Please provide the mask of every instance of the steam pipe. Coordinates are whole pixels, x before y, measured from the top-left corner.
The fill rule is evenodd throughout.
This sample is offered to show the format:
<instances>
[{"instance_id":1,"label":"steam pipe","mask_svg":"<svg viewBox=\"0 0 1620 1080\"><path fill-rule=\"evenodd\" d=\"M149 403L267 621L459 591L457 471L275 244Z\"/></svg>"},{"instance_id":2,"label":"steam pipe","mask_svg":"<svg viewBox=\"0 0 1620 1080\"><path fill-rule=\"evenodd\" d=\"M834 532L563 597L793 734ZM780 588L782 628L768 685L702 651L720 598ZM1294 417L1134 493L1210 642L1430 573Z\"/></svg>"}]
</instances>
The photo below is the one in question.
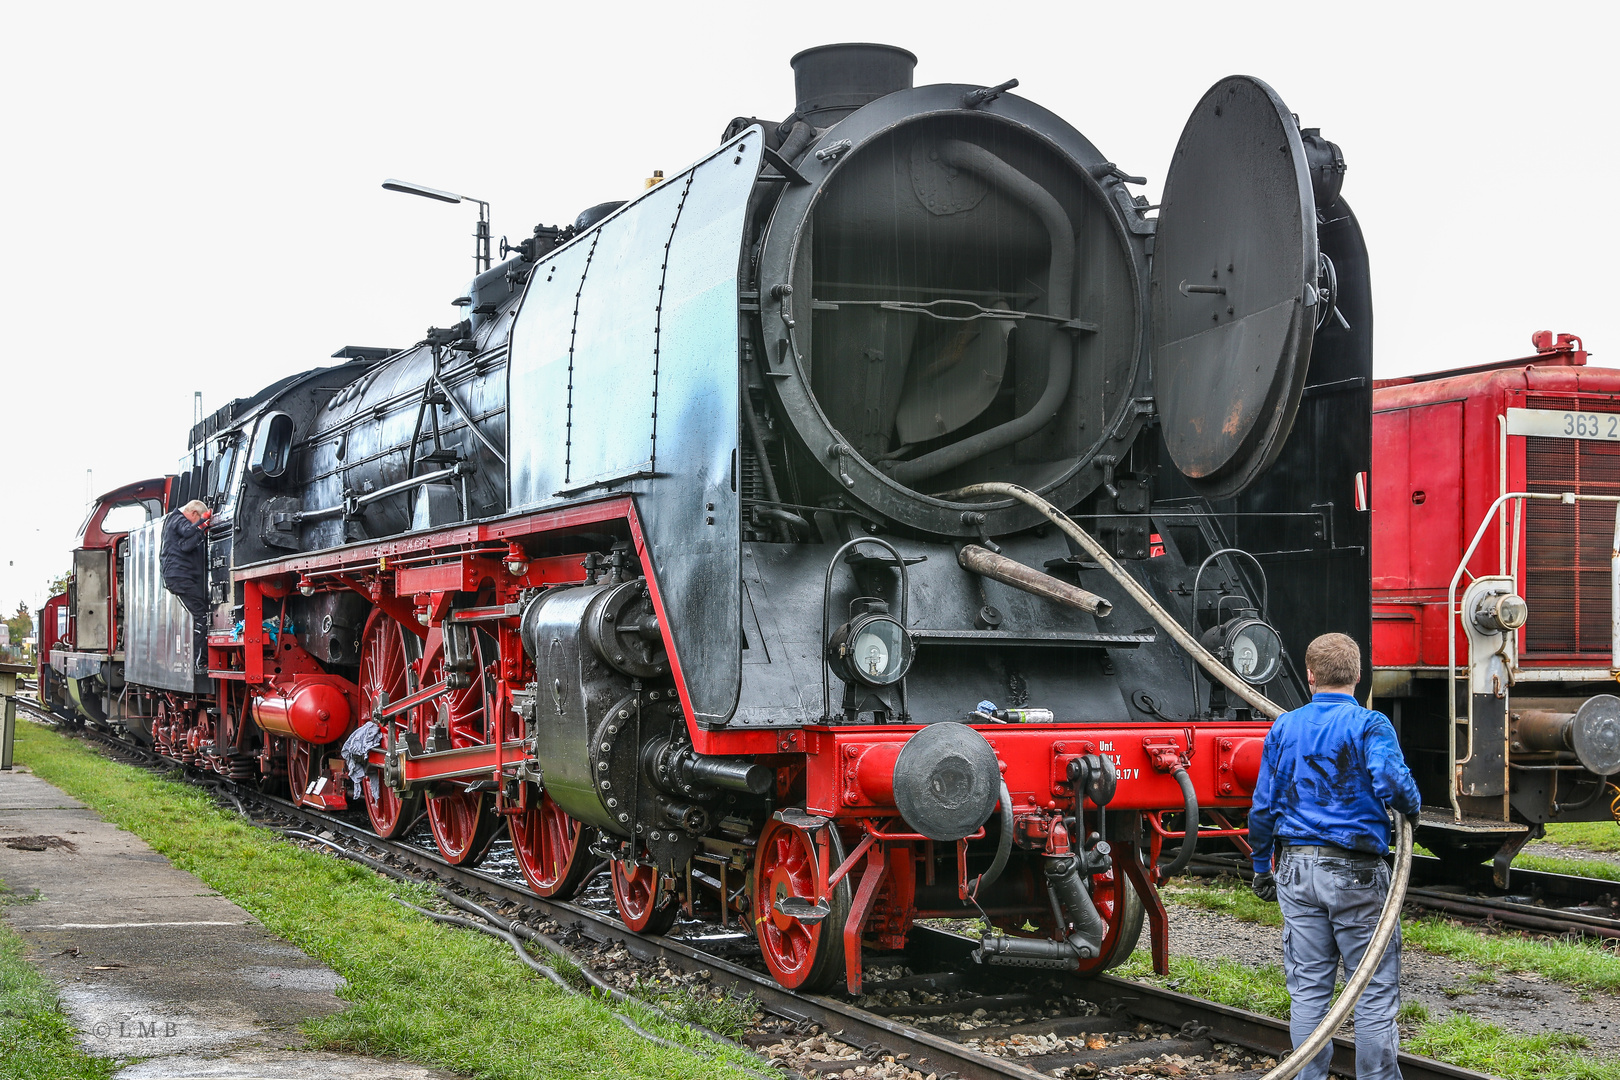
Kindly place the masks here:
<instances>
[{"instance_id":1,"label":"steam pipe","mask_svg":"<svg viewBox=\"0 0 1620 1080\"><path fill-rule=\"evenodd\" d=\"M751 760L711 757L692 754L681 759L680 768L693 781L733 791L761 796L770 789L775 777L774 770L767 766Z\"/></svg>"},{"instance_id":2,"label":"steam pipe","mask_svg":"<svg viewBox=\"0 0 1620 1080\"><path fill-rule=\"evenodd\" d=\"M1047 295L1049 314L1066 321L1072 317L1072 297L1076 252L1072 225L1065 211L1051 193L987 149L959 140L947 140L940 148L944 163L973 174L1001 188L1034 212L1049 232L1051 248ZM1031 436L1055 416L1068 396L1073 370L1073 343L1060 326L1051 337L1046 385L1036 403L1022 416L909 461L897 462L887 466L892 479L909 486Z\"/></svg>"},{"instance_id":3,"label":"steam pipe","mask_svg":"<svg viewBox=\"0 0 1620 1080\"><path fill-rule=\"evenodd\" d=\"M1112 611L1112 603L1105 598L1062 581L1026 565L976 545L966 545L958 553L958 564L964 569L1045 599L1086 611L1100 617L1106 616Z\"/></svg>"},{"instance_id":4,"label":"steam pipe","mask_svg":"<svg viewBox=\"0 0 1620 1080\"><path fill-rule=\"evenodd\" d=\"M1259 713L1274 720L1285 711L1242 680L1215 657L1140 585L1113 557L1110 553L1067 515L1048 501L1018 485L998 481L972 485L941 494L940 498L963 499L981 496L1007 496L1036 509L1077 543L1113 577L1133 600L1145 609L1161 628L1217 681Z\"/></svg>"}]
</instances>

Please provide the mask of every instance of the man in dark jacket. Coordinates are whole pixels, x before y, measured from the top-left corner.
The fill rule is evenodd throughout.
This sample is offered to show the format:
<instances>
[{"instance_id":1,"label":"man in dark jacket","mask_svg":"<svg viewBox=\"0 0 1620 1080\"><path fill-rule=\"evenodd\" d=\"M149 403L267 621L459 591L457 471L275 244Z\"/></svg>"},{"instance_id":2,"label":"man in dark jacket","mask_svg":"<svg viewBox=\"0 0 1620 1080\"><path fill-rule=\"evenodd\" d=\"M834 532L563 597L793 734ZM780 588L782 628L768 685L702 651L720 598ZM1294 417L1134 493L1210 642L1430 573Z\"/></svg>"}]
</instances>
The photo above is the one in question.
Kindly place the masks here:
<instances>
[{"instance_id":1,"label":"man in dark jacket","mask_svg":"<svg viewBox=\"0 0 1620 1080\"><path fill-rule=\"evenodd\" d=\"M160 568L165 588L178 597L190 613L193 621L193 671L198 674L206 672L206 644L209 622L206 528L211 511L202 500L193 500L167 516L165 520L160 551Z\"/></svg>"},{"instance_id":2,"label":"man in dark jacket","mask_svg":"<svg viewBox=\"0 0 1620 1080\"><path fill-rule=\"evenodd\" d=\"M1359 967L1388 894L1391 873L1383 858L1389 849L1390 825L1387 806L1408 817L1420 811L1420 796L1388 718L1358 705L1352 693L1360 676L1360 648L1344 634L1326 634L1310 643L1305 660L1313 701L1278 718L1265 739L1249 822L1256 895L1282 905L1284 973L1291 1002L1290 1034L1296 1047L1306 1040L1329 1009L1341 958L1347 980ZM1357 1080L1398 1080L1399 928L1355 1008L1356 1072ZM1331 1043L1298 1074L1304 1080L1326 1080L1332 1052ZM1273 873L1273 844L1279 848Z\"/></svg>"}]
</instances>

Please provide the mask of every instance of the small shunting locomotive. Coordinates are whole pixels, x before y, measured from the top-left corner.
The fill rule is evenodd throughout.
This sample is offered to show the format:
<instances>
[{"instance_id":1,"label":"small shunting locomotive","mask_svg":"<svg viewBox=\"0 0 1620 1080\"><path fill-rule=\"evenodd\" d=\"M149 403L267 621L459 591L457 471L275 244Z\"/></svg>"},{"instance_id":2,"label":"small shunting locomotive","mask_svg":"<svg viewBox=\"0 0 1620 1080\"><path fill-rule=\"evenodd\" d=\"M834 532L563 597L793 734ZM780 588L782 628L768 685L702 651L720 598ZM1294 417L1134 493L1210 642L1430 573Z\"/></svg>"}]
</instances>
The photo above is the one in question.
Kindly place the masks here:
<instances>
[{"instance_id":1,"label":"small shunting locomotive","mask_svg":"<svg viewBox=\"0 0 1620 1080\"><path fill-rule=\"evenodd\" d=\"M1538 331L1531 356L1379 381L1374 390L1373 545L1373 705L1393 718L1425 800L1419 839L1462 876L1483 859L1492 859L1497 883L1506 888L1513 857L1550 822L1620 819L1620 791L1610 780L1620 769L1620 621L1620 370L1587 366L1588 354L1579 336Z\"/></svg>"},{"instance_id":2,"label":"small shunting locomotive","mask_svg":"<svg viewBox=\"0 0 1620 1080\"><path fill-rule=\"evenodd\" d=\"M861 989L863 954L902 948L919 917L983 917L980 962L1098 972L1130 954L1145 922L1162 969L1169 930L1155 885L1184 865L1199 835L1240 842L1269 718L1305 699L1303 647L1318 632L1370 633L1368 518L1354 503L1370 457L1371 307L1366 250L1342 189L1344 156L1257 78L1223 78L1197 104L1182 133L1159 206L1070 124L1004 85L913 85L914 56L890 45L814 47L793 58L798 105L784 121L737 117L713 150L628 202L595 205L568 225L538 227L456 299L464 318L407 348L354 347L224 407L193 428L178 472L105 495L87 522L51 668L59 703L181 761L336 812L362 806L379 835L396 837L424 815L445 861L473 865L504 835L537 895L567 899L605 858L620 916L633 930L662 931L682 914L754 932L771 973L787 987ZM192 671L189 616L159 578L160 516L196 497L210 503L208 672Z\"/></svg>"}]
</instances>

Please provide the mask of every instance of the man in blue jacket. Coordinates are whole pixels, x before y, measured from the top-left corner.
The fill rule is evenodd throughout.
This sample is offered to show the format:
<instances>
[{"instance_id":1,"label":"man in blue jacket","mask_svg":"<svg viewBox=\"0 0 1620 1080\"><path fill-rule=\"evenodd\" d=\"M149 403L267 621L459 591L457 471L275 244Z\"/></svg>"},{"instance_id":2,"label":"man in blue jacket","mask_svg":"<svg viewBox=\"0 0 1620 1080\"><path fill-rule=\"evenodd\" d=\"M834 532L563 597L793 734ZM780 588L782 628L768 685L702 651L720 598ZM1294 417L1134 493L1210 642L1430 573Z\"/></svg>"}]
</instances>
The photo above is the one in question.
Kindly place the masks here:
<instances>
[{"instance_id":1,"label":"man in blue jacket","mask_svg":"<svg viewBox=\"0 0 1620 1080\"><path fill-rule=\"evenodd\" d=\"M1284 969L1291 1002L1290 1030L1295 1047L1307 1039L1329 1009L1341 958L1347 979L1359 966L1388 894L1391 872L1384 861L1390 842L1388 807L1411 817L1420 811L1420 796L1388 718L1359 706L1352 694L1360 677L1361 651L1352 638L1335 632L1314 639L1304 657L1313 698L1308 705L1280 716L1266 737L1249 822L1255 894L1282 907ZM1399 1080L1397 1014L1399 1010L1400 937L1398 928L1355 1009L1357 1080ZM1330 1044L1298 1074L1304 1080L1326 1080L1333 1050Z\"/></svg>"},{"instance_id":2,"label":"man in blue jacket","mask_svg":"<svg viewBox=\"0 0 1620 1080\"><path fill-rule=\"evenodd\" d=\"M164 522L159 561L164 587L179 598L190 613L193 621L193 671L198 674L206 673L206 644L209 621L206 530L211 511L202 500L193 500L168 515Z\"/></svg>"}]
</instances>

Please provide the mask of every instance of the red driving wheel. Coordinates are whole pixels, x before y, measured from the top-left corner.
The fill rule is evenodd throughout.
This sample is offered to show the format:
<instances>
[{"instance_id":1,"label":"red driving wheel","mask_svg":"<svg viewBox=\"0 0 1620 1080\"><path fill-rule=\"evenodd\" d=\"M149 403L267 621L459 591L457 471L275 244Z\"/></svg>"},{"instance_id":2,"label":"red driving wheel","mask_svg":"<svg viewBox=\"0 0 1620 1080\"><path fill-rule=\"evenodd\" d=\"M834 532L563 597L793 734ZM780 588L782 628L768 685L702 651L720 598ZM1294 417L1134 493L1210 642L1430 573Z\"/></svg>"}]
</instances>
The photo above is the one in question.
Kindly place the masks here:
<instances>
[{"instance_id":1,"label":"red driving wheel","mask_svg":"<svg viewBox=\"0 0 1620 1080\"><path fill-rule=\"evenodd\" d=\"M630 930L639 933L662 934L674 924L679 908L672 895L659 895L659 876L656 868L638 865L629 865L615 858L611 863L612 890L621 919Z\"/></svg>"},{"instance_id":2,"label":"red driving wheel","mask_svg":"<svg viewBox=\"0 0 1620 1080\"><path fill-rule=\"evenodd\" d=\"M762 953L771 974L783 987L811 992L825 989L843 977L845 965L842 939L851 893L846 879L833 888L828 915L816 922L806 922L778 910L777 902L790 896L816 903L817 853L812 835L797 826L774 820L767 825L756 847L752 895L753 919Z\"/></svg>"},{"instance_id":3,"label":"red driving wheel","mask_svg":"<svg viewBox=\"0 0 1620 1080\"><path fill-rule=\"evenodd\" d=\"M558 807L548 794L530 785L528 790L529 802L525 810L509 818L509 829L514 850L521 872L532 889L542 897L567 900L576 894L587 870L588 844L583 825Z\"/></svg>"},{"instance_id":4,"label":"red driving wheel","mask_svg":"<svg viewBox=\"0 0 1620 1080\"><path fill-rule=\"evenodd\" d=\"M427 818L441 856L453 866L474 866L484 858L501 824L501 818L495 813L485 792L468 790L465 784L443 781L427 794ZM472 660L469 686L455 689L415 710L414 727L424 745L428 745L437 726L447 735L450 749L486 744L486 725L493 721L491 675L483 635L473 630L469 635ZM443 679L445 670L442 641L436 633L429 641L427 659L423 666L421 684L428 687ZM498 722L490 733L498 736Z\"/></svg>"},{"instance_id":5,"label":"red driving wheel","mask_svg":"<svg viewBox=\"0 0 1620 1080\"><path fill-rule=\"evenodd\" d=\"M363 720L368 718L380 695L386 693L389 701L397 701L409 693L408 673L410 665L420 654L419 639L378 609L368 619L361 641L359 684ZM419 794L403 798L374 770L370 770L362 790L368 816L375 832L384 839L395 839L409 828L420 812L421 798Z\"/></svg>"}]
</instances>

